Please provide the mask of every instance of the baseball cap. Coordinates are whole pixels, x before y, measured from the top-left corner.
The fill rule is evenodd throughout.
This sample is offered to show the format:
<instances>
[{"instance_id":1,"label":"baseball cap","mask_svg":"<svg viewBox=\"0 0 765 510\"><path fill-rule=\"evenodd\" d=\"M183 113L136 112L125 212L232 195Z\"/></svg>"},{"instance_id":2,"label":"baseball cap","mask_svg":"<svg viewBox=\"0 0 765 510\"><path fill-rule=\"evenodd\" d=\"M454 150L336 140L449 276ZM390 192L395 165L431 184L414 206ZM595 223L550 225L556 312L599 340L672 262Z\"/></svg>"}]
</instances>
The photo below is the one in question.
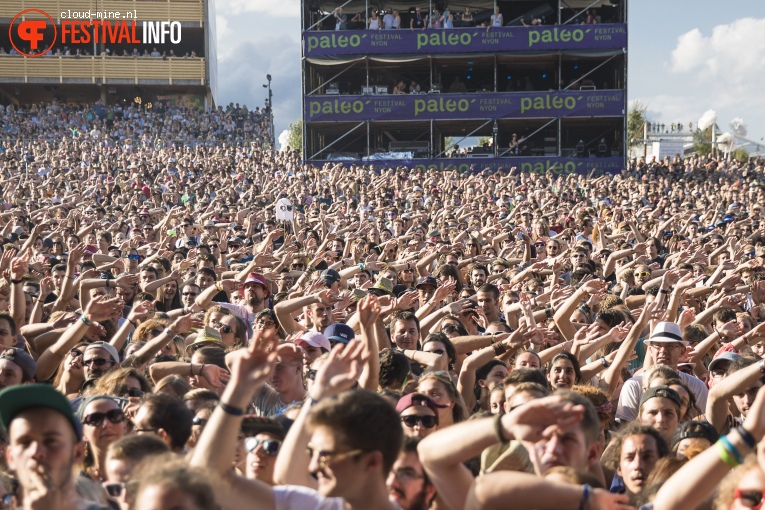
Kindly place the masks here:
<instances>
[{"instance_id":1,"label":"baseball cap","mask_svg":"<svg viewBox=\"0 0 765 510\"><path fill-rule=\"evenodd\" d=\"M277 355L277 363L285 363L298 362L302 364L305 353L301 347L291 343L280 344L276 349Z\"/></svg>"},{"instance_id":2,"label":"baseball cap","mask_svg":"<svg viewBox=\"0 0 765 510\"><path fill-rule=\"evenodd\" d=\"M92 349L99 348L106 350L114 361L118 364L120 363L120 358L118 352L114 346L106 342L101 341L97 341L88 345L85 352Z\"/></svg>"},{"instance_id":3,"label":"baseball cap","mask_svg":"<svg viewBox=\"0 0 765 510\"><path fill-rule=\"evenodd\" d=\"M74 415L72 407L66 397L51 386L46 384L35 383L10 387L0 391L0 422L6 430L9 430L11 422L19 413L32 408L44 408L51 409L60 413L66 417L72 425L78 441L82 440L82 424Z\"/></svg>"},{"instance_id":4,"label":"baseball cap","mask_svg":"<svg viewBox=\"0 0 765 510\"><path fill-rule=\"evenodd\" d=\"M25 233L24 228L20 226L16 226L12 231L12 233L19 235L21 235Z\"/></svg>"},{"instance_id":5,"label":"baseball cap","mask_svg":"<svg viewBox=\"0 0 765 510\"><path fill-rule=\"evenodd\" d=\"M206 326L202 332L196 337L192 343L186 346L186 352L187 356L191 356L194 352L202 347L211 346L219 347L226 350L226 346L222 341L220 332L212 327Z\"/></svg>"},{"instance_id":6,"label":"baseball cap","mask_svg":"<svg viewBox=\"0 0 765 510\"><path fill-rule=\"evenodd\" d=\"M0 354L0 359L5 359L12 362L21 368L23 375L23 382L28 382L33 380L37 371L37 365L35 360L26 352L20 349L14 348L8 348Z\"/></svg>"},{"instance_id":7,"label":"baseball cap","mask_svg":"<svg viewBox=\"0 0 765 510\"><path fill-rule=\"evenodd\" d=\"M320 333L313 331L304 331L299 338L293 342L298 345L305 344L312 347L324 349L328 351L331 350L331 346L326 336Z\"/></svg>"},{"instance_id":8,"label":"baseball cap","mask_svg":"<svg viewBox=\"0 0 765 510\"><path fill-rule=\"evenodd\" d=\"M325 269L321 274L321 278L328 286L341 281L341 276L336 270L332 269Z\"/></svg>"},{"instance_id":9,"label":"baseball cap","mask_svg":"<svg viewBox=\"0 0 765 510\"><path fill-rule=\"evenodd\" d=\"M261 286L265 292L265 297L268 298L270 294L265 278L261 274L255 273L250 273L244 283L245 285L249 283L254 283Z\"/></svg>"},{"instance_id":10,"label":"baseball cap","mask_svg":"<svg viewBox=\"0 0 765 510\"><path fill-rule=\"evenodd\" d=\"M660 322L656 326L652 335L645 343L666 343L679 342L686 346L690 343L683 340L681 330L679 325L673 322Z\"/></svg>"},{"instance_id":11,"label":"baseball cap","mask_svg":"<svg viewBox=\"0 0 765 510\"><path fill-rule=\"evenodd\" d=\"M324 332L324 336L329 340L346 344L355 338L355 334L352 328L343 323L335 323L328 326Z\"/></svg>"},{"instance_id":12,"label":"baseball cap","mask_svg":"<svg viewBox=\"0 0 765 510\"><path fill-rule=\"evenodd\" d=\"M425 286L432 286L437 289L438 285L438 281L434 277L430 276L424 276L419 278L418 279L415 288L419 288Z\"/></svg>"},{"instance_id":13,"label":"baseball cap","mask_svg":"<svg viewBox=\"0 0 765 510\"><path fill-rule=\"evenodd\" d=\"M418 406L427 407L432 410L438 418L438 410L439 406L431 398L426 395L418 393L410 393L400 398L396 406L396 412L400 414L407 409L411 407Z\"/></svg>"},{"instance_id":14,"label":"baseball cap","mask_svg":"<svg viewBox=\"0 0 765 510\"><path fill-rule=\"evenodd\" d=\"M647 389L640 398L640 407L642 407L646 401L652 398L665 398L671 400L680 408L682 404L679 394L674 390L668 386L661 385Z\"/></svg>"},{"instance_id":15,"label":"baseball cap","mask_svg":"<svg viewBox=\"0 0 765 510\"><path fill-rule=\"evenodd\" d=\"M283 440L286 435L286 431L285 428L281 422L273 417L262 417L254 415L246 415L243 419L241 426L241 430L246 438L257 436L259 434L270 434Z\"/></svg>"},{"instance_id":16,"label":"baseball cap","mask_svg":"<svg viewBox=\"0 0 765 510\"><path fill-rule=\"evenodd\" d=\"M708 367L708 371L713 371L720 363L725 362L733 362L743 357L741 355L734 352L728 351L717 354L714 359L710 363Z\"/></svg>"},{"instance_id":17,"label":"baseball cap","mask_svg":"<svg viewBox=\"0 0 765 510\"><path fill-rule=\"evenodd\" d=\"M679 424L675 432L672 437L671 446L673 450L677 444L684 439L691 438L696 438L707 439L711 444L715 443L719 439L719 435L716 429L709 422L703 421L688 421Z\"/></svg>"}]
</instances>

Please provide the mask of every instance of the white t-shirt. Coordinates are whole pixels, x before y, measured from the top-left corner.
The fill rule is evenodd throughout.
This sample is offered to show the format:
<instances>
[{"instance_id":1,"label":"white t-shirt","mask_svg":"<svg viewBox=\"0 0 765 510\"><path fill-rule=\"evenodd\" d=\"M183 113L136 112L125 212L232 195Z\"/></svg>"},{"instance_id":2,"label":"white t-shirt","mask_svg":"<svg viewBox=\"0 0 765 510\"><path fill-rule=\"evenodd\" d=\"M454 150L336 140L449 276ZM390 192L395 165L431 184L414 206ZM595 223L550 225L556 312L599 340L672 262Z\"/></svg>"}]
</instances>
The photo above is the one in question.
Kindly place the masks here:
<instances>
[{"instance_id":1,"label":"white t-shirt","mask_svg":"<svg viewBox=\"0 0 765 510\"><path fill-rule=\"evenodd\" d=\"M342 498L331 498L322 496L316 490L301 486L289 485L282 485L273 488L275 506L275 510L350 510L351 506L345 502ZM392 498L390 500L395 510L403 510Z\"/></svg>"},{"instance_id":2,"label":"white t-shirt","mask_svg":"<svg viewBox=\"0 0 765 510\"><path fill-rule=\"evenodd\" d=\"M303 486L287 485L273 487L275 506L275 510L291 510L295 509L306 510L345 510L349 507L342 498L329 498L322 496L315 490Z\"/></svg>"},{"instance_id":3,"label":"white t-shirt","mask_svg":"<svg viewBox=\"0 0 765 510\"><path fill-rule=\"evenodd\" d=\"M633 421L637 418L642 394L642 376L635 376L625 382L620 394L615 417L623 422ZM695 397L697 406L703 414L705 412L708 394L708 389L705 383L699 379L683 372L679 372L680 379L688 385Z\"/></svg>"}]
</instances>

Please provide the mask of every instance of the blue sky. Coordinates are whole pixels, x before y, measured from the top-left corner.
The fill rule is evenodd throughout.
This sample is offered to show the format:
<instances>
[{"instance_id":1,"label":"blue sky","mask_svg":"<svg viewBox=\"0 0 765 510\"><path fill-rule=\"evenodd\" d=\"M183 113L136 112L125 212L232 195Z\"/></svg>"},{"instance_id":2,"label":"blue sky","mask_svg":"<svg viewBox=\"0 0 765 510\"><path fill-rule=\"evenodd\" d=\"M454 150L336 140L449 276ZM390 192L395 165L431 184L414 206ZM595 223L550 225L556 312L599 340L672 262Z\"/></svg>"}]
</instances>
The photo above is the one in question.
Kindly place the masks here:
<instances>
[{"instance_id":1,"label":"blue sky","mask_svg":"<svg viewBox=\"0 0 765 510\"><path fill-rule=\"evenodd\" d=\"M707 0L631 0L629 12L629 69L628 94L630 101L638 100L647 106L651 120L668 124L681 121L687 129L688 122L695 124L704 112L711 109L717 112L718 126L724 131L730 131L729 123L735 118L743 119L747 127L747 138L757 141L765 138L765 96L762 85L765 78L765 0L734 0L726 2ZM300 29L299 0L216 0L219 61L219 102L240 102L249 106L262 105L266 96L265 75L272 74L277 136L291 122L300 119Z\"/></svg>"}]
</instances>

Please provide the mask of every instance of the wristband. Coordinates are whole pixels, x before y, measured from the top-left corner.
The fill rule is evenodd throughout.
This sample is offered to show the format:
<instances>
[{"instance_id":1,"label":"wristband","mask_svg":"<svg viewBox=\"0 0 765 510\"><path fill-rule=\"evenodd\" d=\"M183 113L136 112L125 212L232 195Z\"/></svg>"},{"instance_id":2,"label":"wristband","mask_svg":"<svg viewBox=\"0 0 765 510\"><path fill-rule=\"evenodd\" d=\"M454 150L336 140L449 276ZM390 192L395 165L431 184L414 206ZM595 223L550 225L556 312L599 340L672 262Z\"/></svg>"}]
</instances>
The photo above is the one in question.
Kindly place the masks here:
<instances>
[{"instance_id":1,"label":"wristband","mask_svg":"<svg viewBox=\"0 0 765 510\"><path fill-rule=\"evenodd\" d=\"M170 336L174 336L177 334L171 330L170 327L166 327L163 331L163 333L169 334Z\"/></svg>"},{"instance_id":2,"label":"wristband","mask_svg":"<svg viewBox=\"0 0 765 510\"><path fill-rule=\"evenodd\" d=\"M133 325L134 328L138 326L137 325L136 322L133 321L129 319L127 319L130 324Z\"/></svg>"},{"instance_id":3,"label":"wristband","mask_svg":"<svg viewBox=\"0 0 765 510\"><path fill-rule=\"evenodd\" d=\"M10 282L11 283L15 285L15 284L19 284L23 282L23 278L21 279L16 279L18 280L11 279Z\"/></svg>"},{"instance_id":4,"label":"wristband","mask_svg":"<svg viewBox=\"0 0 765 510\"><path fill-rule=\"evenodd\" d=\"M361 271L365 270L364 269L364 264L362 263L361 262L358 266Z\"/></svg>"},{"instance_id":5,"label":"wristband","mask_svg":"<svg viewBox=\"0 0 765 510\"><path fill-rule=\"evenodd\" d=\"M551 307L547 307L545 309L544 308L545 314L548 319L552 318L552 309Z\"/></svg>"},{"instance_id":6,"label":"wristband","mask_svg":"<svg viewBox=\"0 0 765 510\"><path fill-rule=\"evenodd\" d=\"M225 251L220 251L220 254L226 254L229 252Z\"/></svg>"},{"instance_id":7,"label":"wristband","mask_svg":"<svg viewBox=\"0 0 765 510\"><path fill-rule=\"evenodd\" d=\"M601 359L602 363L605 368L609 368L610 364L608 363L606 358L605 357L601 357Z\"/></svg>"},{"instance_id":8,"label":"wristband","mask_svg":"<svg viewBox=\"0 0 765 510\"><path fill-rule=\"evenodd\" d=\"M735 428L738 433L744 442L749 448L753 450L756 448L757 442L753 435L741 425Z\"/></svg>"},{"instance_id":9,"label":"wristband","mask_svg":"<svg viewBox=\"0 0 765 510\"><path fill-rule=\"evenodd\" d=\"M495 435L497 439L501 444L506 444L510 442L503 437L502 422L501 424L502 415L498 414L494 419L494 429Z\"/></svg>"},{"instance_id":10,"label":"wristband","mask_svg":"<svg viewBox=\"0 0 765 510\"><path fill-rule=\"evenodd\" d=\"M215 284L216 288L219 292L222 292L223 290L222 286L220 282L216 282Z\"/></svg>"},{"instance_id":11,"label":"wristband","mask_svg":"<svg viewBox=\"0 0 765 510\"><path fill-rule=\"evenodd\" d=\"M724 463L730 467L735 467L739 465L739 464L730 454L720 440L716 444L720 458Z\"/></svg>"},{"instance_id":12,"label":"wristband","mask_svg":"<svg viewBox=\"0 0 765 510\"><path fill-rule=\"evenodd\" d=\"M743 464L744 460L743 456L738 450L730 441L726 435L719 437L719 442L729 454L733 456L736 461L738 465Z\"/></svg>"},{"instance_id":13,"label":"wristband","mask_svg":"<svg viewBox=\"0 0 765 510\"><path fill-rule=\"evenodd\" d=\"M244 410L221 402L219 404L220 409L227 414L238 417L244 415Z\"/></svg>"},{"instance_id":14,"label":"wristband","mask_svg":"<svg viewBox=\"0 0 765 510\"><path fill-rule=\"evenodd\" d=\"M95 322L87 319L84 314L82 314L80 315L80 319L85 325L89 326L92 326Z\"/></svg>"},{"instance_id":15,"label":"wristband","mask_svg":"<svg viewBox=\"0 0 765 510\"><path fill-rule=\"evenodd\" d=\"M588 501L590 497L591 491L591 486L588 484L584 484L583 487L583 492L581 497L579 506L579 510L584 510L587 506Z\"/></svg>"},{"instance_id":16,"label":"wristband","mask_svg":"<svg viewBox=\"0 0 765 510\"><path fill-rule=\"evenodd\" d=\"M669 290L661 289L658 291L662 294L669 294L670 292Z\"/></svg>"}]
</instances>

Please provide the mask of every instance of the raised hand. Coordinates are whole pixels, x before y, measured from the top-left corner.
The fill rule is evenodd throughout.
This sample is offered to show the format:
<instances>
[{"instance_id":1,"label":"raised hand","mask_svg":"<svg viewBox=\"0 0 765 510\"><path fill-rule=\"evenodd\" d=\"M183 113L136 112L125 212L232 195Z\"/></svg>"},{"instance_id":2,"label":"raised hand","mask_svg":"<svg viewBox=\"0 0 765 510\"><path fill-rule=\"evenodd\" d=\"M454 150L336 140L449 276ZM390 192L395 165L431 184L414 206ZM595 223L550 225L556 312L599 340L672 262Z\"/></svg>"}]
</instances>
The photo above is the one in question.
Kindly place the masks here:
<instances>
[{"instance_id":1,"label":"raised hand","mask_svg":"<svg viewBox=\"0 0 765 510\"><path fill-rule=\"evenodd\" d=\"M518 440L536 442L543 438L546 431L551 433L549 429L554 426L561 428L566 428L581 421L584 415L584 407L564 401L558 396L552 396L533 400L515 409L501 418L501 423L505 438L511 435Z\"/></svg>"},{"instance_id":2,"label":"raised hand","mask_svg":"<svg viewBox=\"0 0 765 510\"><path fill-rule=\"evenodd\" d=\"M310 397L316 400L340 393L353 387L361 373L362 365L369 355L365 355L365 346L358 340L353 340L346 344L337 344L333 349L327 359L318 370L312 387Z\"/></svg>"},{"instance_id":3,"label":"raised hand","mask_svg":"<svg viewBox=\"0 0 765 510\"><path fill-rule=\"evenodd\" d=\"M380 316L381 308L376 296L369 294L360 300L357 307L357 312L361 323L365 328L375 323Z\"/></svg>"},{"instance_id":4,"label":"raised hand","mask_svg":"<svg viewBox=\"0 0 765 510\"><path fill-rule=\"evenodd\" d=\"M168 329L176 334L188 332L195 328L200 328L204 326L203 320L197 318L197 314L187 314L177 318Z\"/></svg>"},{"instance_id":5,"label":"raised hand","mask_svg":"<svg viewBox=\"0 0 765 510\"><path fill-rule=\"evenodd\" d=\"M115 297L108 299L104 296L97 296L90 300L84 312L85 317L90 321L103 321L122 314L124 303L120 297Z\"/></svg>"},{"instance_id":6,"label":"raised hand","mask_svg":"<svg viewBox=\"0 0 765 510\"><path fill-rule=\"evenodd\" d=\"M115 281L118 286L124 288L129 288L133 286L138 282L139 276L136 274L125 274L116 278Z\"/></svg>"},{"instance_id":7,"label":"raised hand","mask_svg":"<svg viewBox=\"0 0 765 510\"><path fill-rule=\"evenodd\" d=\"M31 256L31 252L28 248L20 255L12 259L10 271L12 280L18 280L22 279L24 275L28 272L28 268L29 262Z\"/></svg>"}]
</instances>

